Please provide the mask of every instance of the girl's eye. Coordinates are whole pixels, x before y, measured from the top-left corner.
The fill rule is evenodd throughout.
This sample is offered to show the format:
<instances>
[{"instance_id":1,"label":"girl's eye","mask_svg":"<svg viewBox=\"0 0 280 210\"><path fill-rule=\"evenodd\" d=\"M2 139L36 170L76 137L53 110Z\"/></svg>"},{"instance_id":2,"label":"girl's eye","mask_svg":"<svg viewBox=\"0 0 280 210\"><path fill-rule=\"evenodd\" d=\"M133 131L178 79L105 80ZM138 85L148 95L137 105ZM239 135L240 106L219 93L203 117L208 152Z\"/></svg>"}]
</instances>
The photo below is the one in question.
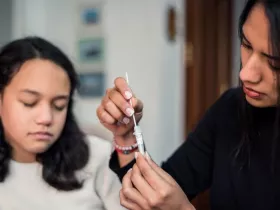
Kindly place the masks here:
<instances>
[{"instance_id":1,"label":"girl's eye","mask_svg":"<svg viewBox=\"0 0 280 210\"><path fill-rule=\"evenodd\" d=\"M28 103L22 102L24 106L30 108L34 107L36 103Z\"/></svg>"},{"instance_id":2,"label":"girl's eye","mask_svg":"<svg viewBox=\"0 0 280 210\"><path fill-rule=\"evenodd\" d=\"M58 111L63 111L64 110L66 106L58 106L54 105L54 108Z\"/></svg>"}]
</instances>

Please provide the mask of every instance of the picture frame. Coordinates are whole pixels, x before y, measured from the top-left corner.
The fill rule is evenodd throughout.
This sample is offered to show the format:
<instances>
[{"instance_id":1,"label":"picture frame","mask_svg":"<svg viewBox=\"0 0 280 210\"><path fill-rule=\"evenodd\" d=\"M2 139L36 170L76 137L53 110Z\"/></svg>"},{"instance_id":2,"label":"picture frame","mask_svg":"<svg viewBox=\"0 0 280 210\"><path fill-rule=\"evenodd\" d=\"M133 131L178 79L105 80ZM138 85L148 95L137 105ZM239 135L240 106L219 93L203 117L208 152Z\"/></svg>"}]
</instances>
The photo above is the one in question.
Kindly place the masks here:
<instances>
[{"instance_id":1,"label":"picture frame","mask_svg":"<svg viewBox=\"0 0 280 210\"><path fill-rule=\"evenodd\" d=\"M86 3L81 3L78 7L78 9L76 15L76 20L78 28L77 32L80 37L86 36L90 34L96 34L101 35L103 30L102 31L103 19L103 7L101 3L92 3L84 4Z\"/></svg>"},{"instance_id":2,"label":"picture frame","mask_svg":"<svg viewBox=\"0 0 280 210\"><path fill-rule=\"evenodd\" d=\"M81 14L81 18L83 25L84 25L88 27L99 25L100 25L102 19L101 14L101 9L98 7L87 7L82 10L80 16Z\"/></svg>"},{"instance_id":3,"label":"picture frame","mask_svg":"<svg viewBox=\"0 0 280 210\"><path fill-rule=\"evenodd\" d=\"M77 89L78 95L82 98L96 98L101 97L104 95L105 89L105 76L103 72L93 72L89 73L81 73L77 76L79 76L79 86Z\"/></svg>"},{"instance_id":4,"label":"picture frame","mask_svg":"<svg viewBox=\"0 0 280 210\"><path fill-rule=\"evenodd\" d=\"M103 63L104 55L104 38L100 37L96 37L98 38L92 38L80 39L78 42L78 58L80 63L84 63L97 64Z\"/></svg>"}]
</instances>

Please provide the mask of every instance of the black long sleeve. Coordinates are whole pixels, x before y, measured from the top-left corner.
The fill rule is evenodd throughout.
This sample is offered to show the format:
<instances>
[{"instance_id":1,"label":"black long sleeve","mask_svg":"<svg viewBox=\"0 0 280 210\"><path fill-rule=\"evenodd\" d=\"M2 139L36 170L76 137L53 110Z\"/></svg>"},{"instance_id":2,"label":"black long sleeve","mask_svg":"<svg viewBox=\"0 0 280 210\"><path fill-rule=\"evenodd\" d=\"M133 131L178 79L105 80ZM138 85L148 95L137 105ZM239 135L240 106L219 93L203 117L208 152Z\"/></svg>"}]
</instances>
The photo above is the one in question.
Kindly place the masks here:
<instances>
[{"instance_id":1,"label":"black long sleeve","mask_svg":"<svg viewBox=\"0 0 280 210\"><path fill-rule=\"evenodd\" d=\"M162 163L162 168L173 177L190 199L207 189L210 189L211 201L211 207L216 210L221 209L259 209L280 209L280 191L276 189L280 189L280 178L272 179L270 172L271 145L269 143L272 133L272 119L275 114L273 109L268 109L254 108L254 115L258 116L259 126L259 131L261 139L255 142L252 152L250 169L245 170L241 170L233 164L233 151L239 143L242 136L241 129L241 124L239 116L239 107L242 96L242 92L241 88L227 90L214 104L213 104L200 121L192 133L190 133L186 141L176 150L172 156ZM123 168L119 168L118 163L117 155L113 154L110 163L110 168L122 179L128 169L132 167L135 161Z\"/></svg>"}]
</instances>

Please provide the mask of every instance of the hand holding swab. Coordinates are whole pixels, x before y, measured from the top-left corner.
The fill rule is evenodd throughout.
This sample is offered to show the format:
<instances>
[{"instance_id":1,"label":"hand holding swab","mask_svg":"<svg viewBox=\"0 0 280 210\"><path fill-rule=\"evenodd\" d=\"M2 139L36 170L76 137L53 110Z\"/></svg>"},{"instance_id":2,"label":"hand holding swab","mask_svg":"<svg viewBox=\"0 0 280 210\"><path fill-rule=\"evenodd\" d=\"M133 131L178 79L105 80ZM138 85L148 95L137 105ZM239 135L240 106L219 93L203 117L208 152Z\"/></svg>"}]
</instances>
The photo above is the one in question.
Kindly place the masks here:
<instances>
[{"instance_id":1,"label":"hand holding swab","mask_svg":"<svg viewBox=\"0 0 280 210\"><path fill-rule=\"evenodd\" d=\"M142 132L140 128L137 124L135 118L135 114L132 115L132 116L134 123L134 132L133 134L135 135L138 146L139 151L143 156L145 153L145 151L143 139ZM129 85L129 81L127 71L126 73L126 80L128 85ZM129 101L132 107L132 100L130 99Z\"/></svg>"}]
</instances>

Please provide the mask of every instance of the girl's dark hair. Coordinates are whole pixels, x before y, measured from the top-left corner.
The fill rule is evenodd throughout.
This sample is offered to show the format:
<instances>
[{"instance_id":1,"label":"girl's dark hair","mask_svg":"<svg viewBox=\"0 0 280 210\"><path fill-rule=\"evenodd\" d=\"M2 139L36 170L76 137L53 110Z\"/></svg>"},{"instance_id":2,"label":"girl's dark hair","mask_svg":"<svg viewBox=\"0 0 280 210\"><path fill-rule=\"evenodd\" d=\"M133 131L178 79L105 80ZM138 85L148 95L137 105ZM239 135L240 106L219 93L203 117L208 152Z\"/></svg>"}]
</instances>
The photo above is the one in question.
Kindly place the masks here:
<instances>
[{"instance_id":1,"label":"girl's dark hair","mask_svg":"<svg viewBox=\"0 0 280 210\"><path fill-rule=\"evenodd\" d=\"M271 47L270 51L272 52L273 56L280 57L280 0L248 0L241 14L239 21L239 37L242 42L244 37L243 30L243 26L253 8L258 4L262 5L264 8L266 16L269 22L269 39L271 42ZM245 98L245 94L242 92L242 102L240 111L241 121L241 128L243 129L241 141L237 148L235 152L235 157L241 165L241 167L250 166L250 159L252 147L254 140L258 139L260 135L256 126L256 121L253 114L253 106L249 105ZM278 106L275 118L273 138L272 149L272 162L271 166L273 171L275 164L277 143L279 139L280 117L280 99L278 96ZM271 68L275 71L279 71L280 69L279 63L275 62L270 64ZM279 77L277 78L278 93L280 93ZM241 87L242 85L241 81L240 83Z\"/></svg>"},{"instance_id":2,"label":"girl's dark hair","mask_svg":"<svg viewBox=\"0 0 280 210\"><path fill-rule=\"evenodd\" d=\"M42 174L44 180L50 185L59 190L68 191L81 188L82 186L82 180L78 180L75 174L76 171L83 168L87 164L89 157L89 149L85 139L85 136L78 126L72 110L73 102L73 94L76 88L78 82L75 70L71 62L63 52L51 43L39 37L28 37L16 40L9 43L0 50L0 93L4 93L5 88L26 61L37 58L51 61L64 69L68 76L71 84L69 105L65 125L60 137L46 152L37 155L37 161L41 163L43 167ZM4 138L2 122L0 120L0 182L4 182L9 172L9 163L11 156L11 148Z\"/></svg>"}]
</instances>

